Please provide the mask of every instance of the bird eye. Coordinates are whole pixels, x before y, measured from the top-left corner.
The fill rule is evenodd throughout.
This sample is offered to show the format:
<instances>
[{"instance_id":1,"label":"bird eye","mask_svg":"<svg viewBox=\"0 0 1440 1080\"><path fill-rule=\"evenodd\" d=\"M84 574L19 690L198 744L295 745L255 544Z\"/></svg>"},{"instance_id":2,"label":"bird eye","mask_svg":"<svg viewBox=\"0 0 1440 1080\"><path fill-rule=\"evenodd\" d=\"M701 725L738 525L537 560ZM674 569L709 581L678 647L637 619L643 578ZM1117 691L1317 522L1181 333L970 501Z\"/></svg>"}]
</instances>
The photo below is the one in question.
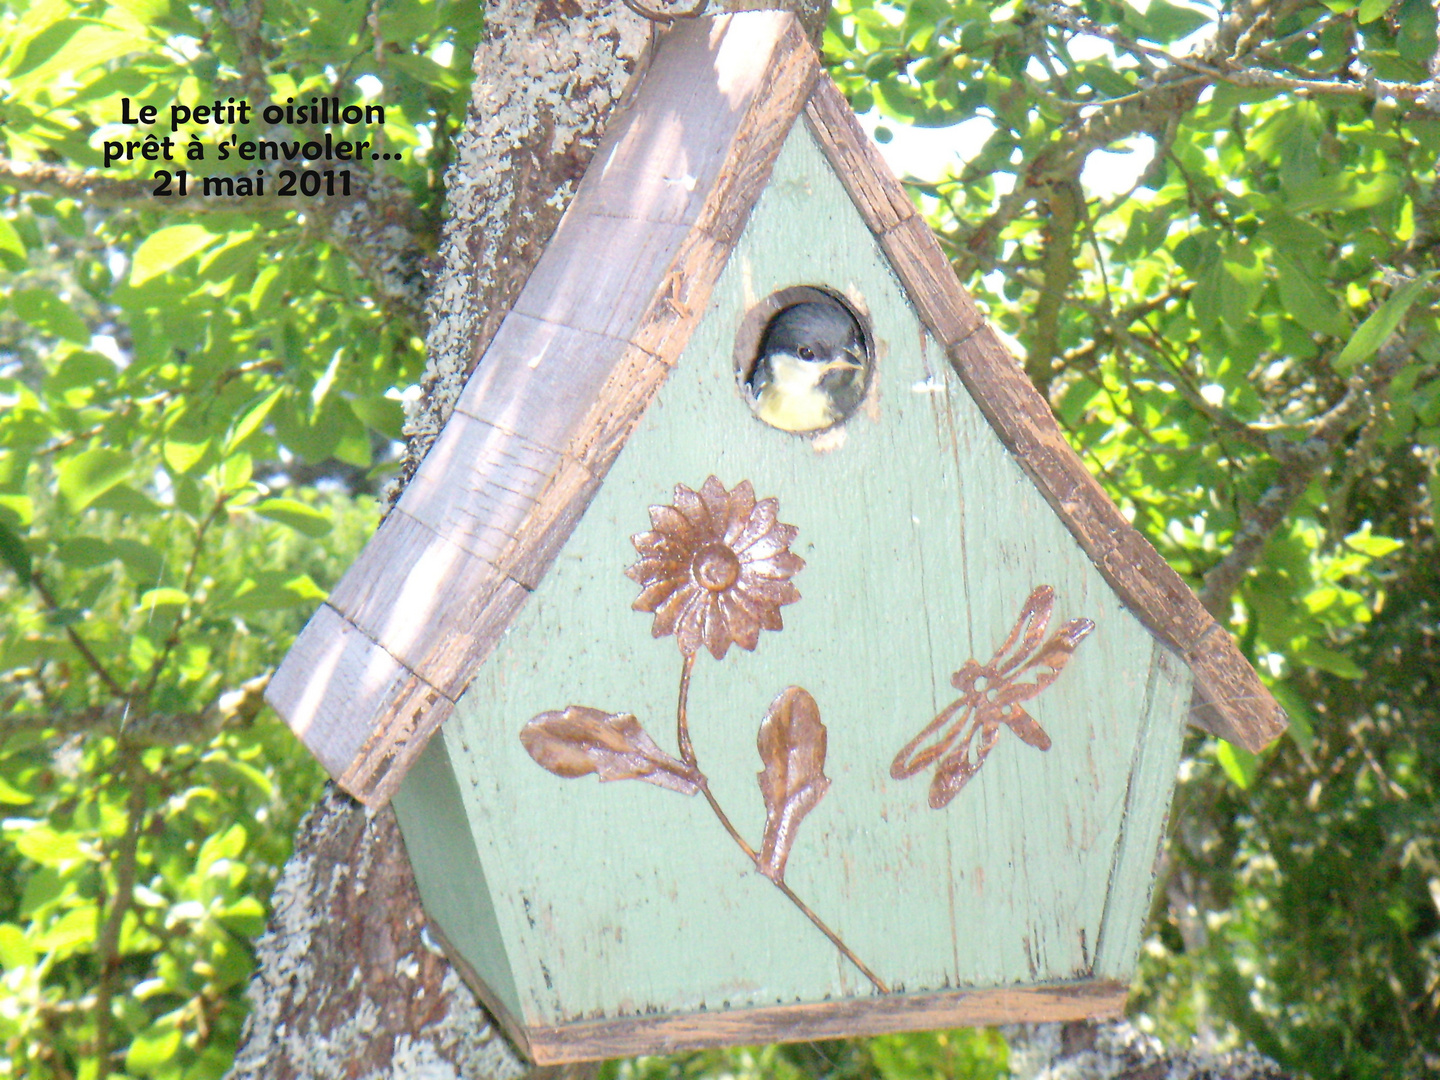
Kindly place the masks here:
<instances>
[{"instance_id":1,"label":"bird eye","mask_svg":"<svg viewBox=\"0 0 1440 1080\"><path fill-rule=\"evenodd\" d=\"M804 360L810 360L814 358L814 351L808 346L800 346L797 351L800 358Z\"/></svg>"}]
</instances>

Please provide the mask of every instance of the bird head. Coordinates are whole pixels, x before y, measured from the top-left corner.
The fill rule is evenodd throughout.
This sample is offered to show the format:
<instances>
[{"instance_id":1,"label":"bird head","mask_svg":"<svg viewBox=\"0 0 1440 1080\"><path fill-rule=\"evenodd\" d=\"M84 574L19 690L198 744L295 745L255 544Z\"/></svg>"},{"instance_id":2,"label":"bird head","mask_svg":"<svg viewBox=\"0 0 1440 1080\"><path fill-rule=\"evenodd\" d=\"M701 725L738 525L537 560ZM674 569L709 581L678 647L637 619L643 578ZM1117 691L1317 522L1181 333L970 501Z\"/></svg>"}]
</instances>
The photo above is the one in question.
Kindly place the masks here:
<instances>
[{"instance_id":1,"label":"bird head","mask_svg":"<svg viewBox=\"0 0 1440 1080\"><path fill-rule=\"evenodd\" d=\"M820 365L823 370L844 368L862 370L865 349L860 327L854 316L836 300L807 301L789 306L774 316L765 331L760 350L760 362L781 355L792 357L807 364Z\"/></svg>"}]
</instances>

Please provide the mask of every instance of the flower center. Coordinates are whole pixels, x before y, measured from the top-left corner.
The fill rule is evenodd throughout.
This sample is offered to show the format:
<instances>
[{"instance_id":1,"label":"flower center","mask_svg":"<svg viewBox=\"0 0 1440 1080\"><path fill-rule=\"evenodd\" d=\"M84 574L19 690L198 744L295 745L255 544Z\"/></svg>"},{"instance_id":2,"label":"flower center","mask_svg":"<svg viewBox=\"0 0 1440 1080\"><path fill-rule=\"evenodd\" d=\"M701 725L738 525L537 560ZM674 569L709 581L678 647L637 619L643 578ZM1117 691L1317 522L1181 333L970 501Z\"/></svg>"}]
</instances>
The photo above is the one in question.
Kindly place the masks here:
<instances>
[{"instance_id":1,"label":"flower center","mask_svg":"<svg viewBox=\"0 0 1440 1080\"><path fill-rule=\"evenodd\" d=\"M725 544L715 543L702 547L693 560L692 571L694 577L703 587L712 592L721 592L731 587L740 575L741 565L738 557Z\"/></svg>"}]
</instances>

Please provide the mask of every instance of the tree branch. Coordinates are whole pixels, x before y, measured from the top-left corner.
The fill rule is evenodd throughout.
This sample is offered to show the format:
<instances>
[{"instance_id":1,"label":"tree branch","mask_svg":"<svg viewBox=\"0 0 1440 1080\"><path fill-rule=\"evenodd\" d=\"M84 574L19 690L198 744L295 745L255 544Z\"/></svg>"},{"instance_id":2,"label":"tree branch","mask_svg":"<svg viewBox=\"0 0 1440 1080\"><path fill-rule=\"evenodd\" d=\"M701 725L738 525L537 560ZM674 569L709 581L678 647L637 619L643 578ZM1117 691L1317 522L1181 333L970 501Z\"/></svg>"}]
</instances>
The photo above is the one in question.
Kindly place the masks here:
<instances>
[{"instance_id":1,"label":"tree branch","mask_svg":"<svg viewBox=\"0 0 1440 1080\"><path fill-rule=\"evenodd\" d=\"M1274 482L1244 515L1227 554L1204 575L1200 601L1222 624L1228 621L1226 609L1236 588L1259 559L1270 538L1288 516L1298 499L1322 470L1341 441L1374 411L1376 394L1382 392L1412 354L1411 346L1403 334L1396 332L1387 339L1368 368L1352 376L1345 394L1336 405L1307 424L1309 437L1286 456Z\"/></svg>"}]
</instances>

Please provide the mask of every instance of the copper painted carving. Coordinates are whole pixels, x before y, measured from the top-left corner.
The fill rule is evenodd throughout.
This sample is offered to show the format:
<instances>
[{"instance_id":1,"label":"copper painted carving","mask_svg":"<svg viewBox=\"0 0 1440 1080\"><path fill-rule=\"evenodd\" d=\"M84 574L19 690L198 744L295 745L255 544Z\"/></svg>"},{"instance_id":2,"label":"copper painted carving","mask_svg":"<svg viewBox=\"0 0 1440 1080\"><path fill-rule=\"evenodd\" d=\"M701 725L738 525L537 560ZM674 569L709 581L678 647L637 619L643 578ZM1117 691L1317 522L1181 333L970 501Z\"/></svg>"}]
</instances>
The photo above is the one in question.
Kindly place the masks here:
<instances>
[{"instance_id":1,"label":"copper painted carving","mask_svg":"<svg viewBox=\"0 0 1440 1080\"><path fill-rule=\"evenodd\" d=\"M971 659L952 675L951 683L962 695L939 713L896 756L889 771L894 779L905 779L938 761L929 789L928 805L938 810L948 804L980 768L998 740L1002 724L1029 745L1043 751L1051 747L1050 737L1020 705L1034 697L1056 680L1081 641L1096 625L1088 617L1069 620L1041 645L1053 609L1054 589L1042 584L1030 594L1013 629L987 665ZM972 744L978 732L980 737L972 755Z\"/></svg>"},{"instance_id":2,"label":"copper painted carving","mask_svg":"<svg viewBox=\"0 0 1440 1080\"><path fill-rule=\"evenodd\" d=\"M817 806L831 784L824 772L827 737L815 699L800 686L786 687L771 703L759 728L757 743L763 769L757 776L767 814L759 852L738 832L717 801L699 764L689 730L688 700L691 677L702 648L720 661L732 645L754 651L762 630L783 630L780 608L801 598L791 579L805 564L789 550L797 528L779 522L777 499L756 500L749 480L729 491L712 475L698 492L677 484L673 505L649 507L652 529L631 538L641 559L625 572L642 587L632 609L653 614L652 637L675 636L682 658L677 707L677 760L658 746L633 715L577 706L536 715L521 731L521 741L534 760L549 771L566 779L596 773L601 781L637 779L687 795L703 794L718 820L745 855L883 994L888 988L784 882L784 873L801 821Z\"/></svg>"}]
</instances>

